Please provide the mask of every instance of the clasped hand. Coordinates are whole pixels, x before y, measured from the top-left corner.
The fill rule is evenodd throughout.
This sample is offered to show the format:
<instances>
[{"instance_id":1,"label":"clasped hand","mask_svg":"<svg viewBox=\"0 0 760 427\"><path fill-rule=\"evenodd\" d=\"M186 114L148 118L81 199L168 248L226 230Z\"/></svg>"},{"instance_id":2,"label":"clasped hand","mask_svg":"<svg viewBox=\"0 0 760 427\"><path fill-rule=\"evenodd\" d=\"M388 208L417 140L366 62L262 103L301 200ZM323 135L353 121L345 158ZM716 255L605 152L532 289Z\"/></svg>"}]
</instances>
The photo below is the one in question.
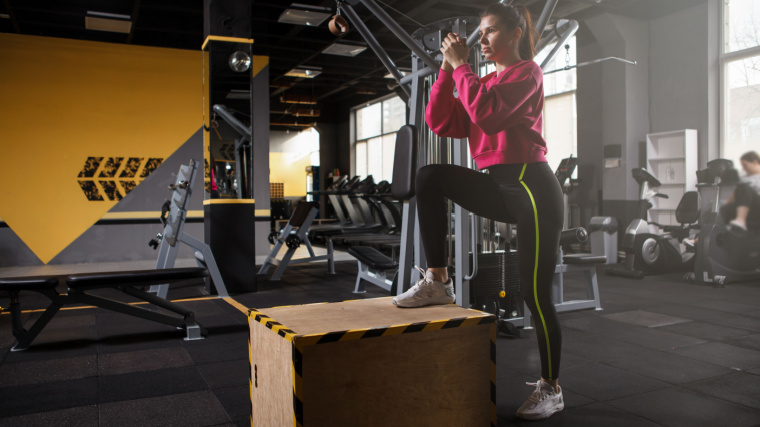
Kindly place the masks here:
<instances>
[{"instance_id":1,"label":"clasped hand","mask_svg":"<svg viewBox=\"0 0 760 427\"><path fill-rule=\"evenodd\" d=\"M466 40L462 39L457 33L448 33L448 35L443 39L441 48L440 49L444 57L441 67L444 71L451 72L459 66L468 62L469 54L469 48L466 43Z\"/></svg>"}]
</instances>

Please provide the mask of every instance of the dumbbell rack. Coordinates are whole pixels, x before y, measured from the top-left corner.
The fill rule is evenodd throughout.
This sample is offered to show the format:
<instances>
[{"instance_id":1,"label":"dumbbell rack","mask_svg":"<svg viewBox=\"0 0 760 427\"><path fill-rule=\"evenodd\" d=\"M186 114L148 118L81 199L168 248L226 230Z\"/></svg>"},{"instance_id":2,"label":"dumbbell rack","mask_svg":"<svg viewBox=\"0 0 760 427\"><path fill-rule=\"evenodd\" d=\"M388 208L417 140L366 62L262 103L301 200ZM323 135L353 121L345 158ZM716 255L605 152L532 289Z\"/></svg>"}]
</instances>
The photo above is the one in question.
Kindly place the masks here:
<instances>
[{"instance_id":1,"label":"dumbbell rack","mask_svg":"<svg viewBox=\"0 0 760 427\"><path fill-rule=\"evenodd\" d=\"M180 242L188 245L195 250L194 256L199 266L208 269L214 287L220 297L229 297L227 290L210 248L207 244L184 232L187 211L198 171L201 167L201 162L191 159L189 164L181 166L177 175L176 182L168 187L171 197L164 205L162 209L161 220L164 226L163 232L158 234L151 244L155 249L160 239L160 246L155 269L166 269L174 267ZM151 285L150 291L160 297L166 299L168 292L169 284Z\"/></svg>"}]
</instances>

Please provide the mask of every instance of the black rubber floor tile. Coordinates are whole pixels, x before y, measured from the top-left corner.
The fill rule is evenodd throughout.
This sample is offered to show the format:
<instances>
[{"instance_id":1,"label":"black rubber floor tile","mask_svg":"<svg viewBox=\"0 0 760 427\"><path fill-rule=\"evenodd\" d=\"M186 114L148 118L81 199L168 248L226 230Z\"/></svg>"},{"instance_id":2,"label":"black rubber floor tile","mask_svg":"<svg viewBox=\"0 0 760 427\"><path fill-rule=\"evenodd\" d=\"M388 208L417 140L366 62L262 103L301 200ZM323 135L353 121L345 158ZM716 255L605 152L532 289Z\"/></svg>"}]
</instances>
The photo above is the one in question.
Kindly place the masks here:
<instances>
[{"instance_id":1,"label":"black rubber floor tile","mask_svg":"<svg viewBox=\"0 0 760 427\"><path fill-rule=\"evenodd\" d=\"M69 408L93 405L97 404L98 398L98 381L96 377L82 379L0 388L0 399L3 416L10 416L51 411Z\"/></svg>"},{"instance_id":2,"label":"black rubber floor tile","mask_svg":"<svg viewBox=\"0 0 760 427\"><path fill-rule=\"evenodd\" d=\"M96 324L96 316L93 309L82 309L84 310L61 311L46 325L45 330L52 329L62 329L85 328L94 328ZM91 313L89 314L69 314L71 313ZM29 323L27 327L32 326Z\"/></svg>"},{"instance_id":3,"label":"black rubber floor tile","mask_svg":"<svg viewBox=\"0 0 760 427\"><path fill-rule=\"evenodd\" d=\"M546 420L540 422L541 427L548 426L560 426L607 427L611 426L620 427L626 426L637 427L659 426L660 425L641 417L608 405L603 403L596 403L584 406L574 407L566 403L565 409Z\"/></svg>"},{"instance_id":4,"label":"black rubber floor tile","mask_svg":"<svg viewBox=\"0 0 760 427\"><path fill-rule=\"evenodd\" d=\"M205 390L209 388L194 366L184 367L143 372L134 372L127 374L98 377L98 392L99 402L103 403L170 395Z\"/></svg>"},{"instance_id":5,"label":"black rubber floor tile","mask_svg":"<svg viewBox=\"0 0 760 427\"><path fill-rule=\"evenodd\" d=\"M169 426L209 426L222 425L232 421L211 391L200 391L198 392L186 393L103 404L99 406L100 427L121 426L139 426L143 427L154 426L158 427Z\"/></svg>"},{"instance_id":6,"label":"black rubber floor tile","mask_svg":"<svg viewBox=\"0 0 760 427\"><path fill-rule=\"evenodd\" d=\"M78 357L46 360L3 364L0 368L0 388L5 387L25 385L59 381L63 381L97 376L97 355L87 355Z\"/></svg>"},{"instance_id":7,"label":"black rubber floor tile","mask_svg":"<svg viewBox=\"0 0 760 427\"><path fill-rule=\"evenodd\" d=\"M607 363L614 360L631 357L631 355L640 352L643 348L639 346L619 341L606 335L592 334L581 332L577 332L567 329L563 331L563 346L562 350L563 354L572 354L584 359Z\"/></svg>"},{"instance_id":8,"label":"black rubber floor tile","mask_svg":"<svg viewBox=\"0 0 760 427\"><path fill-rule=\"evenodd\" d=\"M248 426L250 426L251 409L250 392L250 387L247 383L246 385L212 390L217 398L233 421L236 422L244 420L248 422Z\"/></svg>"},{"instance_id":9,"label":"black rubber floor tile","mask_svg":"<svg viewBox=\"0 0 760 427\"><path fill-rule=\"evenodd\" d=\"M717 398L729 401L755 409L760 411L760 377L756 374L745 372L735 372L730 374L706 380L695 382L685 385L685 387Z\"/></svg>"},{"instance_id":10,"label":"black rubber floor tile","mask_svg":"<svg viewBox=\"0 0 760 427\"><path fill-rule=\"evenodd\" d=\"M723 340L724 343L752 350L756 350L760 351L760 334L754 334L752 335L748 335L731 339Z\"/></svg>"},{"instance_id":11,"label":"black rubber floor tile","mask_svg":"<svg viewBox=\"0 0 760 427\"><path fill-rule=\"evenodd\" d=\"M634 310L632 311L602 315L602 317L611 320L649 328L660 327L674 324L678 324L691 321L691 319L676 317L644 310Z\"/></svg>"},{"instance_id":12,"label":"black rubber floor tile","mask_svg":"<svg viewBox=\"0 0 760 427\"><path fill-rule=\"evenodd\" d=\"M196 367L208 385L211 389L231 387L249 384L250 372L250 363L248 359L236 360L200 365Z\"/></svg>"},{"instance_id":13,"label":"black rubber floor tile","mask_svg":"<svg viewBox=\"0 0 760 427\"><path fill-rule=\"evenodd\" d=\"M760 366L760 351L746 349L723 343L710 342L682 348L675 349L673 352L687 357L730 368L749 369Z\"/></svg>"},{"instance_id":14,"label":"black rubber floor tile","mask_svg":"<svg viewBox=\"0 0 760 427\"><path fill-rule=\"evenodd\" d=\"M713 341L729 339L749 335L753 333L752 331L715 324L702 321L694 321L690 322L660 327L658 329L670 332L686 335L703 339L709 341Z\"/></svg>"},{"instance_id":15,"label":"black rubber floor tile","mask_svg":"<svg viewBox=\"0 0 760 427\"><path fill-rule=\"evenodd\" d=\"M98 426L98 407L94 405L89 406L79 407L53 411L42 412L5 418L0 418L0 425L7 427L33 427L38 426L75 427Z\"/></svg>"},{"instance_id":16,"label":"black rubber floor tile","mask_svg":"<svg viewBox=\"0 0 760 427\"><path fill-rule=\"evenodd\" d=\"M703 307L699 307L679 305L666 306L647 308L649 310L680 317L684 317L704 321L710 323L756 332L760 332L760 324L756 317L731 312L721 311Z\"/></svg>"},{"instance_id":17,"label":"black rubber floor tile","mask_svg":"<svg viewBox=\"0 0 760 427\"><path fill-rule=\"evenodd\" d=\"M232 339L213 341L208 340L196 341L186 345L186 349L195 363L197 365L235 360L248 360L248 336L236 336ZM208 344L213 342L213 346Z\"/></svg>"},{"instance_id":18,"label":"black rubber floor tile","mask_svg":"<svg viewBox=\"0 0 760 427\"><path fill-rule=\"evenodd\" d=\"M756 426L760 418L760 412L749 408L711 397L679 387L671 387L669 388L630 396L608 402L612 406L668 426L730 426L734 427L747 426Z\"/></svg>"},{"instance_id":19,"label":"black rubber floor tile","mask_svg":"<svg viewBox=\"0 0 760 427\"><path fill-rule=\"evenodd\" d=\"M9 352L3 361L3 364L9 364L23 362L51 360L57 360L63 358L70 358L97 354L97 342L95 336L85 339L83 339L80 333L75 331L66 332L66 330L57 330L53 332L44 339L40 339L33 341L31 345L27 350L16 352Z\"/></svg>"},{"instance_id":20,"label":"black rubber floor tile","mask_svg":"<svg viewBox=\"0 0 760 427\"><path fill-rule=\"evenodd\" d=\"M183 339L186 335L183 331L175 329L171 329L158 332L136 332L132 333L111 335L99 338L97 345L97 353L102 354L135 351L164 348L175 347L184 343Z\"/></svg>"},{"instance_id":21,"label":"black rubber floor tile","mask_svg":"<svg viewBox=\"0 0 760 427\"><path fill-rule=\"evenodd\" d=\"M607 336L614 339L639 346L657 350L668 350L703 343L703 339L660 330L657 328L650 328L638 327L630 330L622 334L604 334Z\"/></svg>"},{"instance_id":22,"label":"black rubber floor tile","mask_svg":"<svg viewBox=\"0 0 760 427\"><path fill-rule=\"evenodd\" d=\"M180 346L173 347L126 352L102 354L98 356L98 375L102 376L123 374L132 372L147 371L188 366L195 364L185 348Z\"/></svg>"},{"instance_id":23,"label":"black rubber floor tile","mask_svg":"<svg viewBox=\"0 0 760 427\"><path fill-rule=\"evenodd\" d=\"M682 355L647 349L642 349L628 356L605 362L618 368L654 379L674 384L680 384L696 380L714 377L731 373L731 369L714 364L692 359Z\"/></svg>"},{"instance_id":24,"label":"black rubber floor tile","mask_svg":"<svg viewBox=\"0 0 760 427\"><path fill-rule=\"evenodd\" d=\"M666 383L599 363L593 363L562 370L560 386L566 390L586 396L599 401L606 401L626 396L633 395L668 387Z\"/></svg>"}]
</instances>

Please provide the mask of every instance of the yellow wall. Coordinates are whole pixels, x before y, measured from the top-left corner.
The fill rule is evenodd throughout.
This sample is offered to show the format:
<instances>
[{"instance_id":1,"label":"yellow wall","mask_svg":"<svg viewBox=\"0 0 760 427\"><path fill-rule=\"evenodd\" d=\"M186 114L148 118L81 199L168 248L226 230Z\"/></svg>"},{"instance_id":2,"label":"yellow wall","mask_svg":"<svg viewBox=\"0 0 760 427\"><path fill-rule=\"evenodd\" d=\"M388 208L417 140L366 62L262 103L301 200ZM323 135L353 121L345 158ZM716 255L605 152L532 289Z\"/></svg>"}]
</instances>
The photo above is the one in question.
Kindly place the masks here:
<instances>
[{"instance_id":1,"label":"yellow wall","mask_svg":"<svg viewBox=\"0 0 760 427\"><path fill-rule=\"evenodd\" d=\"M270 182L275 183L284 183L284 197L306 197L306 167L311 165L311 161L308 155L303 156L295 153L270 152L269 156L270 166Z\"/></svg>"},{"instance_id":2,"label":"yellow wall","mask_svg":"<svg viewBox=\"0 0 760 427\"><path fill-rule=\"evenodd\" d=\"M79 185L77 177L89 157L166 158L199 129L202 123L201 74L202 63L200 52L16 35L0 33L0 163L0 216L45 264L102 217L117 201L89 201Z\"/></svg>"}]
</instances>

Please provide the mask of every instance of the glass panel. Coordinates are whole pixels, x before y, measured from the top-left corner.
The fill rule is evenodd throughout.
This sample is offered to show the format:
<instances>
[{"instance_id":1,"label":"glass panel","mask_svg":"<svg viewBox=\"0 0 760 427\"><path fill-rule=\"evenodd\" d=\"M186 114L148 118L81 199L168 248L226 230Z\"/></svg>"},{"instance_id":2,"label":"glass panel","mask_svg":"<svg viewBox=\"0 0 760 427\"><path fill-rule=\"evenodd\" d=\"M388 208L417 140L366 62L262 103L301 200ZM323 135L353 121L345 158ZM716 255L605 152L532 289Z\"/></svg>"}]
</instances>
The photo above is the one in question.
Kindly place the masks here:
<instances>
[{"instance_id":1,"label":"glass panel","mask_svg":"<svg viewBox=\"0 0 760 427\"><path fill-rule=\"evenodd\" d=\"M747 151L756 150L760 147L760 55L748 58L730 62L726 64L725 117L727 121L726 128L726 135L721 156L734 161L735 165L739 167L739 157Z\"/></svg>"},{"instance_id":2,"label":"glass panel","mask_svg":"<svg viewBox=\"0 0 760 427\"><path fill-rule=\"evenodd\" d=\"M382 166L382 137L376 137L378 138L373 138L368 141L367 156L367 174L372 175L376 183L382 180L383 171Z\"/></svg>"},{"instance_id":3,"label":"glass panel","mask_svg":"<svg viewBox=\"0 0 760 427\"><path fill-rule=\"evenodd\" d=\"M576 118L577 114L575 106L575 92L571 92L546 98L543 119L543 131L547 144L548 149L547 160L552 169L556 170L561 160L571 156L569 155L577 156L577 139Z\"/></svg>"},{"instance_id":4,"label":"glass panel","mask_svg":"<svg viewBox=\"0 0 760 427\"><path fill-rule=\"evenodd\" d=\"M406 105L399 97L395 97L382 102L383 114L383 126L382 131L385 135L390 132L395 132L406 123Z\"/></svg>"},{"instance_id":5,"label":"glass panel","mask_svg":"<svg viewBox=\"0 0 760 427\"><path fill-rule=\"evenodd\" d=\"M382 138L382 180L386 180L392 183L393 175L394 158L396 139L396 132L391 134L385 135ZM380 181L376 179L376 183Z\"/></svg>"},{"instance_id":6,"label":"glass panel","mask_svg":"<svg viewBox=\"0 0 760 427\"><path fill-rule=\"evenodd\" d=\"M367 141L356 142L356 169L355 174L363 177L367 176Z\"/></svg>"},{"instance_id":7,"label":"glass panel","mask_svg":"<svg viewBox=\"0 0 760 427\"><path fill-rule=\"evenodd\" d=\"M544 75L544 93L546 97L556 94L576 90L577 86L576 77L576 68L572 69ZM551 61L546 66L545 71L550 71L566 67L567 65L572 66L576 65L576 37L574 36L568 40L566 44L570 46L569 51L562 46ZM534 61L540 65L554 46L553 44L548 46L536 55Z\"/></svg>"},{"instance_id":8,"label":"glass panel","mask_svg":"<svg viewBox=\"0 0 760 427\"><path fill-rule=\"evenodd\" d=\"M356 139L359 140L370 138L381 134L381 120L382 108L381 103L375 103L375 104L356 110Z\"/></svg>"},{"instance_id":9,"label":"glass panel","mask_svg":"<svg viewBox=\"0 0 760 427\"><path fill-rule=\"evenodd\" d=\"M730 52L760 46L760 3L756 0L724 0L725 4L725 30L724 37L725 41L724 52Z\"/></svg>"}]
</instances>

